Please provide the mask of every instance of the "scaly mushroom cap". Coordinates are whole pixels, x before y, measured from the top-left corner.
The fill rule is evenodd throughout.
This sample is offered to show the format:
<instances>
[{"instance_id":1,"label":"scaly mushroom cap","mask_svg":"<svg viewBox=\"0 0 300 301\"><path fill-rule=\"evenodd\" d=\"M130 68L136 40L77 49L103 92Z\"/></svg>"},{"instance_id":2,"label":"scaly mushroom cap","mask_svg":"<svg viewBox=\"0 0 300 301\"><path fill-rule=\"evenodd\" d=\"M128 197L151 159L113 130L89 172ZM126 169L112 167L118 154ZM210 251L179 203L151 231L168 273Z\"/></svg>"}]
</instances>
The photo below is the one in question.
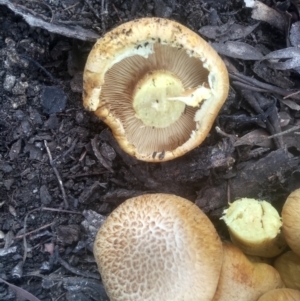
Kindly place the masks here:
<instances>
[{"instance_id":1,"label":"scaly mushroom cap","mask_svg":"<svg viewBox=\"0 0 300 301\"><path fill-rule=\"evenodd\" d=\"M292 289L286 288L282 288L280 289L275 289L270 291L266 293L257 300L258 301L299 301L300 299L300 291Z\"/></svg>"},{"instance_id":2,"label":"scaly mushroom cap","mask_svg":"<svg viewBox=\"0 0 300 301\"><path fill-rule=\"evenodd\" d=\"M283 233L288 245L299 257L300 255L300 189L297 189L290 194L287 199L283 207L282 211Z\"/></svg>"},{"instance_id":3,"label":"scaly mushroom cap","mask_svg":"<svg viewBox=\"0 0 300 301\"><path fill-rule=\"evenodd\" d=\"M222 264L222 243L213 225L203 212L193 203L178 196L165 194L149 194L129 199L123 203L111 213L98 232L94 245L94 255L108 295L111 301L156 301L160 300L169 301L210 301L215 293Z\"/></svg>"},{"instance_id":4,"label":"scaly mushroom cap","mask_svg":"<svg viewBox=\"0 0 300 301\"><path fill-rule=\"evenodd\" d=\"M212 301L257 301L258 298L269 290L285 287L278 272L270 265L263 263L254 263L250 262L241 250L235 246L229 243L223 243L223 263L218 285L215 295Z\"/></svg>"},{"instance_id":5,"label":"scaly mushroom cap","mask_svg":"<svg viewBox=\"0 0 300 301\"><path fill-rule=\"evenodd\" d=\"M106 34L97 41L89 55L84 72L84 83L83 102L86 109L93 111L109 126L123 150L138 159L151 162L166 161L182 155L199 145L205 139L211 128L216 117L228 94L229 84L227 70L223 62L214 49L197 34L178 23L170 20L158 18L142 18L121 25Z\"/></svg>"}]
</instances>

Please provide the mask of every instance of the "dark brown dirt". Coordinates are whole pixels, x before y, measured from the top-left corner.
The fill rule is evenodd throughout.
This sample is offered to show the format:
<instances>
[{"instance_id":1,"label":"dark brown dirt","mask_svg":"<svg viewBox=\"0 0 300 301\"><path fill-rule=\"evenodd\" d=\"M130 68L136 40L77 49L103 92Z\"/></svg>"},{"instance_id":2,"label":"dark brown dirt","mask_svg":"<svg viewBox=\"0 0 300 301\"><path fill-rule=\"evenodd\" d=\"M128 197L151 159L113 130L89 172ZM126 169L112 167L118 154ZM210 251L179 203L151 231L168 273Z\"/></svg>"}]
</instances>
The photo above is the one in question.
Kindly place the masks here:
<instances>
[{"instance_id":1,"label":"dark brown dirt","mask_svg":"<svg viewBox=\"0 0 300 301\"><path fill-rule=\"evenodd\" d=\"M40 28L30 27L21 17L14 14L5 6L0 6L0 218L0 277L19 288L18 295L26 299L25 289L41 300L107 300L92 255L92 240L101 217L95 214L107 215L119 204L127 198L145 193L158 192L174 193L189 199L205 211L215 224L222 237L227 237L227 233L219 219L221 213L229 201L239 197L254 197L270 201L280 210L284 200L291 191L300 187L299 175L299 133L261 143L237 145L237 138L258 129L264 128L271 134L279 133L276 121L285 116L285 126L300 125L299 110L284 106L278 94L260 93L257 98L262 112L253 108L247 97L233 84L230 95L216 123L222 129L219 133L214 129L203 145L181 158L170 162L155 164L139 162L125 154L118 146L106 125L91 114L83 110L81 94L81 81L84 64L92 43L55 34ZM215 24L216 19L225 24L230 21L247 26L256 23L251 19L249 9L243 8L243 1L194 1L158 0L104 1L107 6L104 12L100 1L51 0L47 1L16 1L26 12L41 16L45 21L73 26L77 25L98 35L125 21L145 16L156 16L172 18L197 31L203 26ZM241 40L252 45L263 45L272 50L286 47L287 34L272 28L267 24L261 24L252 34ZM254 62L232 59L231 64L246 75L254 76ZM17 300L16 289L0 283L0 300ZM291 71L280 74L293 87L299 87L299 73Z\"/></svg>"}]
</instances>

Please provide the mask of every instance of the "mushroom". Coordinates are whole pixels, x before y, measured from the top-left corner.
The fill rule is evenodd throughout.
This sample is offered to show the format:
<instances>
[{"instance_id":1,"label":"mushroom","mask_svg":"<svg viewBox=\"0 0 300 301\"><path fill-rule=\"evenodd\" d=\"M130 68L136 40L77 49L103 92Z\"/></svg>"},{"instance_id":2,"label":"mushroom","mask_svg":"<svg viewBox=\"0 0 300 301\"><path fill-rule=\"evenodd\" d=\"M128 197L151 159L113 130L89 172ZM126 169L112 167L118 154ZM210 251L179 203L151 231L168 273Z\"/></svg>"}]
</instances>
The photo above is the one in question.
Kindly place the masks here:
<instances>
[{"instance_id":1,"label":"mushroom","mask_svg":"<svg viewBox=\"0 0 300 301\"><path fill-rule=\"evenodd\" d=\"M110 214L98 232L94 244L94 255L107 293L111 301L155 301L159 300L170 301L208 301L212 299L216 289L221 268L223 251L220 239L213 225L205 214L193 203L183 198L174 195L164 194L147 194L126 200Z\"/></svg>"},{"instance_id":2,"label":"mushroom","mask_svg":"<svg viewBox=\"0 0 300 301\"><path fill-rule=\"evenodd\" d=\"M87 59L83 77L84 81L83 104L86 109L92 111L110 127L116 140L124 151L140 160L155 162L171 160L186 153L200 144L207 136L220 109L227 97L229 86L228 73L224 63L213 48L196 33L174 21L158 18L141 18L121 25L107 33L96 42Z\"/></svg>"},{"instance_id":3,"label":"mushroom","mask_svg":"<svg viewBox=\"0 0 300 301\"><path fill-rule=\"evenodd\" d=\"M261 296L257 301L299 301L300 299L300 291L292 289L286 288L282 288L278 289L275 289L268 292Z\"/></svg>"},{"instance_id":4,"label":"mushroom","mask_svg":"<svg viewBox=\"0 0 300 301\"><path fill-rule=\"evenodd\" d=\"M282 212L282 219L283 225L282 230L287 243L292 250L300 257L300 189L297 189L290 194L287 199L283 207Z\"/></svg>"},{"instance_id":5,"label":"mushroom","mask_svg":"<svg viewBox=\"0 0 300 301\"><path fill-rule=\"evenodd\" d=\"M292 251L288 251L283 254L275 260L274 265L274 266L278 271L284 283L287 288L297 289L300 290L300 257L297 255Z\"/></svg>"},{"instance_id":6,"label":"mushroom","mask_svg":"<svg viewBox=\"0 0 300 301\"><path fill-rule=\"evenodd\" d=\"M216 293L212 301L256 301L261 295L270 290L278 288L284 287L283 283L278 272L270 265L263 263L254 263L250 262L242 251L231 243L225 242L223 244L223 263Z\"/></svg>"},{"instance_id":7,"label":"mushroom","mask_svg":"<svg viewBox=\"0 0 300 301\"><path fill-rule=\"evenodd\" d=\"M232 242L242 250L245 254L264 257L274 257L281 253L286 247L286 243L280 229L282 225L281 219L276 209L269 202L248 198L242 198L230 204L228 209L225 210L222 218L225 222L228 228Z\"/></svg>"}]
</instances>

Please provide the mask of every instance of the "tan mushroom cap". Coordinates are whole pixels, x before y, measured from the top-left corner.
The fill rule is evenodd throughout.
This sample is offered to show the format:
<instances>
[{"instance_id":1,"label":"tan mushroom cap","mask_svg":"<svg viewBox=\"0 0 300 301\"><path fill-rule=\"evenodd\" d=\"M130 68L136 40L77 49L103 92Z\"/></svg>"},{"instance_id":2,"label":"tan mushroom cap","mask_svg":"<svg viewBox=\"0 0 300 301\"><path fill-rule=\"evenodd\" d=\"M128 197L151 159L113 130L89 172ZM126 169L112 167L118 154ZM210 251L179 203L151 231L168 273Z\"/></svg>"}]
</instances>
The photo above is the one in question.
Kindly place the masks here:
<instances>
[{"instance_id":1,"label":"tan mushroom cap","mask_svg":"<svg viewBox=\"0 0 300 301\"><path fill-rule=\"evenodd\" d=\"M257 301L258 298L269 290L285 287L278 272L270 265L263 263L254 263L250 262L242 251L232 244L225 242L223 244L223 263L218 285L215 295L212 301Z\"/></svg>"},{"instance_id":2,"label":"tan mushroom cap","mask_svg":"<svg viewBox=\"0 0 300 301\"><path fill-rule=\"evenodd\" d=\"M288 251L283 254L276 259L274 263L274 266L281 276L282 279L286 287L289 288L300 290L300 257L297 255L292 251Z\"/></svg>"},{"instance_id":3,"label":"tan mushroom cap","mask_svg":"<svg viewBox=\"0 0 300 301\"><path fill-rule=\"evenodd\" d=\"M85 108L92 111L110 127L114 136L124 151L140 160L154 162L170 160L184 154L199 145L207 136L220 109L227 97L229 87L228 74L225 65L214 49L196 33L176 22L170 20L158 18L142 18L121 25L106 34L97 41L90 53L84 71L84 84L83 103Z\"/></svg>"},{"instance_id":4,"label":"tan mushroom cap","mask_svg":"<svg viewBox=\"0 0 300 301\"><path fill-rule=\"evenodd\" d=\"M193 203L183 198L174 195L162 194L148 194L129 199L123 203L111 213L98 232L94 245L94 255L107 293L111 301L156 301L160 300L169 301L208 301L212 299L216 289L222 263L222 243L213 225L203 212Z\"/></svg>"},{"instance_id":5,"label":"tan mushroom cap","mask_svg":"<svg viewBox=\"0 0 300 301\"><path fill-rule=\"evenodd\" d=\"M283 225L282 230L287 243L292 250L300 257L300 189L297 189L290 194L287 199L283 207L282 212L282 219Z\"/></svg>"},{"instance_id":6,"label":"tan mushroom cap","mask_svg":"<svg viewBox=\"0 0 300 301\"><path fill-rule=\"evenodd\" d=\"M280 289L275 289L270 291L266 293L257 300L258 301L299 301L300 299L300 291L292 289L286 288L282 288Z\"/></svg>"}]
</instances>

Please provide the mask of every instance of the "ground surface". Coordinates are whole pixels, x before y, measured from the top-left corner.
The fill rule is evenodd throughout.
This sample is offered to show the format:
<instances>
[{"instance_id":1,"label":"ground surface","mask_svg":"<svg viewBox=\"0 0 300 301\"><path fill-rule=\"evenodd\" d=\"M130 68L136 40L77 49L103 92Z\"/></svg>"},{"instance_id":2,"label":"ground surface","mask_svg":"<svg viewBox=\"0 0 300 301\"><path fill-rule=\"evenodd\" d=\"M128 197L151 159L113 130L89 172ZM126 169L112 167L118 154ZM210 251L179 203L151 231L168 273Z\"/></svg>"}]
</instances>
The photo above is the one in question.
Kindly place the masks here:
<instances>
[{"instance_id":1,"label":"ground surface","mask_svg":"<svg viewBox=\"0 0 300 301\"><path fill-rule=\"evenodd\" d=\"M243 8L243 2L238 0L226 1L147 1L94 1L52 0L48 1L15 1L14 7L19 9L25 14L40 17L50 26L56 24L65 27L60 31L68 36L59 35L44 29L32 27L4 5L0 6L0 233L0 278L16 286L15 288L0 283L0 300L16 300L16 289L20 296L26 299L25 289L41 300L108 300L101 285L91 250L93 236L102 218L95 213L105 215L127 198L149 192L163 192L177 194L193 201L208 214L224 238L227 234L218 219L227 202L239 197L258 197L271 202L280 210L283 201L292 190L300 187L299 172L300 137L296 131L271 139L265 138L300 124L299 100L291 98L285 103L282 95L234 84L237 80L233 77L230 95L216 123L220 127L220 131L213 130L203 145L181 158L170 162L155 164L138 162L121 151L105 124L83 109L81 99L81 80L84 63L95 38L111 28L127 20L145 16L170 17L197 31L205 25L238 24L248 28L258 23L251 18L250 9ZM276 71L259 67L255 60L246 60L236 57L227 57L227 64L239 74L256 77L261 82L267 82L286 91L299 87L299 74L294 70ZM281 31L261 22L249 35L235 39L261 49L275 50L287 48L288 31ZM229 40L233 33L223 28L218 32L215 43L227 36ZM293 16L292 22L298 21L298 10L294 7L284 8ZM71 37L77 29L88 38L78 40Z\"/></svg>"}]
</instances>

